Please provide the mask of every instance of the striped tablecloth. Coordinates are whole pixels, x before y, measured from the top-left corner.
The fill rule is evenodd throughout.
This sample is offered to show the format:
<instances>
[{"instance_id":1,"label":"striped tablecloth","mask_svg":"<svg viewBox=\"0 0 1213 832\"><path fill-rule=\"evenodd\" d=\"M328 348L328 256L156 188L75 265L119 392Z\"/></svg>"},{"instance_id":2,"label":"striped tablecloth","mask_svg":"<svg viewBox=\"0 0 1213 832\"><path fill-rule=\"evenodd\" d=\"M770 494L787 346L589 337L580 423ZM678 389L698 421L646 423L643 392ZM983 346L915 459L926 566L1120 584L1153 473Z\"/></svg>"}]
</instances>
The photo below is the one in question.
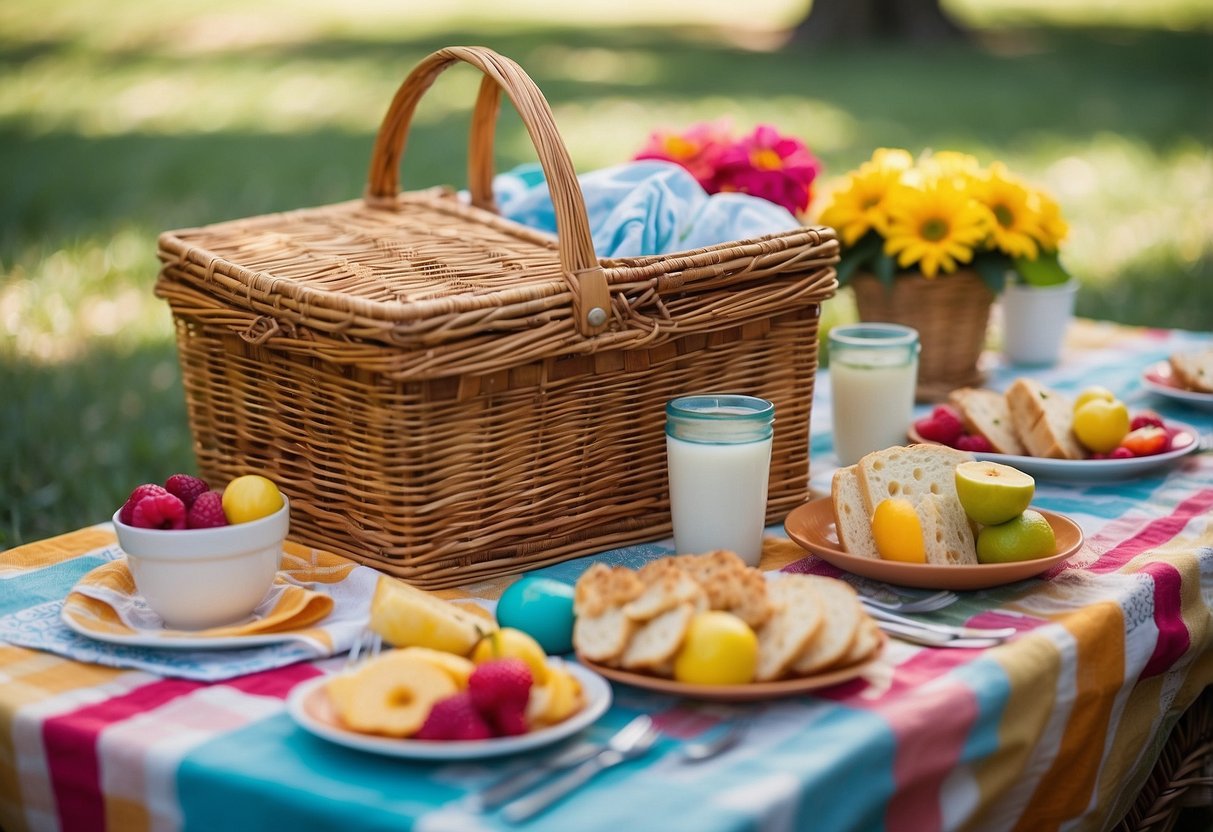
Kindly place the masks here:
<instances>
[{"instance_id":1,"label":"striped tablecloth","mask_svg":"<svg viewBox=\"0 0 1213 832\"><path fill-rule=\"evenodd\" d=\"M706 763L681 763L676 748L726 715L690 702L616 685L614 706L587 735L603 739L638 712L654 713L665 733L652 754L613 770L528 826L535 829L742 830L1016 830L1099 829L1125 813L1175 721L1213 679L1209 605L1213 595L1213 454L1190 455L1164 472L1127 482L1078 485L1038 483L1037 504L1072 516L1087 534L1086 549L1042 578L970 594L938 616L945 621L1018 626L1021 636L990 650L937 650L891 642L882 661L864 677L818 693L751 705L757 717L743 745ZM329 744L298 729L284 711L284 699L296 684L340 667L341 657L305 661L216 682L191 681L139 670L99 666L0 642L0 827L11 832L27 829L366 830L488 830L510 828L498 814L476 815L464 799L505 773L534 765L534 756L443 764L382 758ZM1140 371L1180 346L1208 342L1208 336L1085 326L1072 341L1060 366L1033 374L1063 390L1101 383L1131 402L1213 432L1213 415L1145 395ZM0 554L0 615L12 617L63 597L81 574L88 555L113 545L112 531L101 525ZM812 482L824 492L835 464L829 438L829 380L823 372L813 409ZM826 564L776 542L763 567L839 574ZM632 565L672 551L669 540L594 556ZM468 586L453 594L491 605L508 580ZM555 578L573 582L591 557L542 570ZM1004 385L1016 372L995 366L990 384Z\"/></svg>"}]
</instances>

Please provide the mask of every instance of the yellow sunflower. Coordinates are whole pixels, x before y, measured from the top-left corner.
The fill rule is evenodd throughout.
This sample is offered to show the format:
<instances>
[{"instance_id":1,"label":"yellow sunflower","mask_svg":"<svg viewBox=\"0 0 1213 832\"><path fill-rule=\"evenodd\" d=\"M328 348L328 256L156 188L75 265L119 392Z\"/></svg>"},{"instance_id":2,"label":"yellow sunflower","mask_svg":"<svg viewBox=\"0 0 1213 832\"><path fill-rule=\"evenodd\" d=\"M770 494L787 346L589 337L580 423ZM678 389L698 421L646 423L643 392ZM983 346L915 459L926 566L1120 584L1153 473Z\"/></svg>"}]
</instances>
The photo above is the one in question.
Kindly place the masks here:
<instances>
[{"instance_id":1,"label":"yellow sunflower","mask_svg":"<svg viewBox=\"0 0 1213 832\"><path fill-rule=\"evenodd\" d=\"M848 176L843 186L833 194L830 202L821 214L820 221L836 229L847 247L853 245L872 229L883 235L889 219L885 207L885 198L891 188L897 184L902 174L913 162L908 152L882 148L877 150L870 161L863 163L858 170Z\"/></svg>"},{"instance_id":2,"label":"yellow sunflower","mask_svg":"<svg viewBox=\"0 0 1213 832\"><path fill-rule=\"evenodd\" d=\"M993 247L1012 257L1036 258L1039 251L1038 240L1042 233L1036 194L1012 176L1002 163L993 163L985 176L972 182L973 195L990 211L993 220L990 224L991 236Z\"/></svg>"},{"instance_id":3,"label":"yellow sunflower","mask_svg":"<svg viewBox=\"0 0 1213 832\"><path fill-rule=\"evenodd\" d=\"M1059 205L1052 197L1041 191L1035 191L1038 202L1038 218L1037 239L1042 249L1050 251L1057 250L1068 232L1068 225L1062 217Z\"/></svg>"},{"instance_id":4,"label":"yellow sunflower","mask_svg":"<svg viewBox=\"0 0 1213 832\"><path fill-rule=\"evenodd\" d=\"M976 157L957 151L939 151L923 157L919 163L919 169L923 172L924 181L949 180L958 187L967 187L971 181L981 176L983 172Z\"/></svg>"},{"instance_id":5,"label":"yellow sunflower","mask_svg":"<svg viewBox=\"0 0 1213 832\"><path fill-rule=\"evenodd\" d=\"M888 196L889 225L886 232L885 253L896 258L900 268L917 265L925 277L932 278L941 270L948 273L956 270L958 263L967 263L973 258L974 247L986 237L989 227L989 212L964 191L948 181L940 181L922 188L898 187Z\"/></svg>"}]
</instances>

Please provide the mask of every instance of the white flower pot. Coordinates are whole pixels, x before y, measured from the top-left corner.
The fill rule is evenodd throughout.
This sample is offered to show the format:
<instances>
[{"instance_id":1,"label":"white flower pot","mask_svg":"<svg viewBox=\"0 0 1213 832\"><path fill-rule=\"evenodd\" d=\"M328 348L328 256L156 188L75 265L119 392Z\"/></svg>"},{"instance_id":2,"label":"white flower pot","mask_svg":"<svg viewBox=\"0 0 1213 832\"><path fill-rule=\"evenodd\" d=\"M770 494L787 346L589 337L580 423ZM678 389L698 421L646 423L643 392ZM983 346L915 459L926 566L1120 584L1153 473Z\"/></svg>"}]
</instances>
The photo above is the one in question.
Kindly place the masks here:
<instances>
[{"instance_id":1,"label":"white flower pot","mask_svg":"<svg viewBox=\"0 0 1213 832\"><path fill-rule=\"evenodd\" d=\"M1075 279L1064 284L1046 287L1037 287L1011 282L1006 284L1001 300L1003 320L1003 354L1010 363L1021 365L1049 365L1057 363L1068 326L1073 317L1075 300L1079 284Z\"/></svg>"}]
</instances>

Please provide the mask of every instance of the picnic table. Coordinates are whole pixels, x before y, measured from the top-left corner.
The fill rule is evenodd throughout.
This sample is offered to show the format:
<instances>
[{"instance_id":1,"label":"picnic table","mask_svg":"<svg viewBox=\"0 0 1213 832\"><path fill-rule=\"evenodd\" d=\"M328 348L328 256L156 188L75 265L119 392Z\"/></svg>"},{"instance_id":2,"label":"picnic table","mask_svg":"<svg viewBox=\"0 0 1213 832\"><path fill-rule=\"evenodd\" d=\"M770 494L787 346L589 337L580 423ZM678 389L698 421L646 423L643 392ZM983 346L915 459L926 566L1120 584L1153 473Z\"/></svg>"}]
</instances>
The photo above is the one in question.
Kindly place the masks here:
<instances>
[{"instance_id":1,"label":"picnic table","mask_svg":"<svg viewBox=\"0 0 1213 832\"><path fill-rule=\"evenodd\" d=\"M83 573L120 555L112 529L105 523L0 553L0 826L5 830L291 829L303 830L686 829L704 832L747 830L1030 830L1111 828L1132 809L1182 715L1210 705L1200 695L1213 681L1209 608L1213 584L1213 454L1198 452L1129 480L1084 482L1038 480L1035 505L1072 517L1086 534L1083 549L1045 574L1008 585L969 592L930 619L979 626L1015 626L1018 636L989 649L936 649L890 640L881 658L858 678L829 688L738 706L711 705L617 684L610 709L581 737L603 741L640 712L653 715L663 735L648 755L612 769L521 828L495 813L476 813L468 799L507 773L535 767L552 749L495 759L416 762L339 747L299 728L283 704L295 686L342 668L348 636L335 637L319 655L278 650L213 652L194 663L168 651L83 643L57 621L63 598ZM1074 328L1059 366L1031 371L993 363L989 384L998 389L1020 374L1072 393L1092 383L1106 386L1137 410L1148 408L1213 434L1213 413L1151 394L1142 385L1143 370L1180 348L1213 343L1210 335L1085 323ZM811 485L826 494L836 464L830 438L829 373L819 374L811 427ZM889 589L844 573L785 541L782 526L773 526L762 567L843 577L865 593ZM735 715L739 706L754 718L742 742L704 763L686 763L678 752L683 744ZM596 553L538 571L570 583L594 561L635 566L672 552L671 540ZM489 607L516 575L442 593ZM287 556L315 564L318 554L288 542ZM350 566L342 576L371 572Z\"/></svg>"}]
</instances>

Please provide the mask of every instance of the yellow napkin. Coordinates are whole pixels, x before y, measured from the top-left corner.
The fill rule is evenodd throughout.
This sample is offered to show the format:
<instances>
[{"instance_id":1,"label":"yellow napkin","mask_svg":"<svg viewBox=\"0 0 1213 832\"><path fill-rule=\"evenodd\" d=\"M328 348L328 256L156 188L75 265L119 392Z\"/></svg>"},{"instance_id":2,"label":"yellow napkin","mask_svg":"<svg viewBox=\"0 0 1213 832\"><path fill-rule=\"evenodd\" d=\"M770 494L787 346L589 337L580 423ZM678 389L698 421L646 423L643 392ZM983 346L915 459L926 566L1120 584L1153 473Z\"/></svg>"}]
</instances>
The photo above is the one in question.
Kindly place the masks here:
<instances>
[{"instance_id":1,"label":"yellow napkin","mask_svg":"<svg viewBox=\"0 0 1213 832\"><path fill-rule=\"evenodd\" d=\"M334 604L333 597L290 583L281 572L267 595L255 610L251 619L237 624L192 631L168 629L138 594L125 558L104 564L89 572L80 579L65 599L62 615L86 632L111 635L191 637L201 639L231 638L292 632L312 627L332 613Z\"/></svg>"}]
</instances>

